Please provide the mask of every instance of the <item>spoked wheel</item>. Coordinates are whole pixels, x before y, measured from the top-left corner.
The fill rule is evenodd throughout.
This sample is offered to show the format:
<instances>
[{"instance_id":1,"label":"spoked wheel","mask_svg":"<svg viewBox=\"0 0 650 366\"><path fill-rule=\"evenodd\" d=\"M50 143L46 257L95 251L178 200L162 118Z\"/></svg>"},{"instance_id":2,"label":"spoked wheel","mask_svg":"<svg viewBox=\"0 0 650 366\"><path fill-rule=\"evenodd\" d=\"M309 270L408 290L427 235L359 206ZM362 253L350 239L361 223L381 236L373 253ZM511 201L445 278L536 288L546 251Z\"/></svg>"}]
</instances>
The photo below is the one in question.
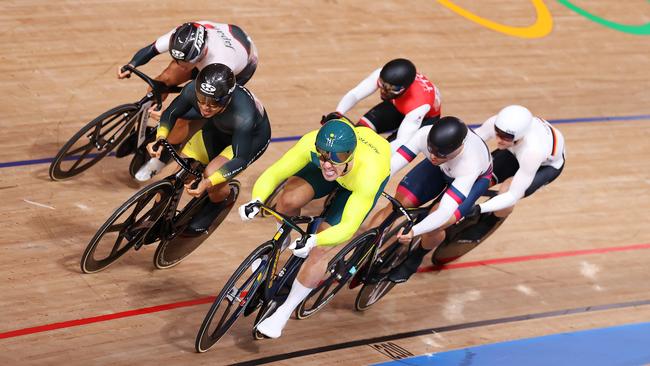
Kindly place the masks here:
<instances>
[{"instance_id":1,"label":"spoked wheel","mask_svg":"<svg viewBox=\"0 0 650 366\"><path fill-rule=\"evenodd\" d=\"M241 264L227 282L215 300L205 317L197 335L195 346L196 352L205 352L220 340L244 311L260 286L264 283L270 257L273 253L273 245L270 241L263 244L253 251Z\"/></svg>"},{"instance_id":2,"label":"spoked wheel","mask_svg":"<svg viewBox=\"0 0 650 366\"><path fill-rule=\"evenodd\" d=\"M264 204L270 208L275 209L277 202L277 198L284 188L287 182L286 180L285 180L277 186L268 198L266 200ZM260 214L263 218L271 215L265 210L261 210Z\"/></svg>"},{"instance_id":3,"label":"spoked wheel","mask_svg":"<svg viewBox=\"0 0 650 366\"><path fill-rule=\"evenodd\" d=\"M227 199L222 203L223 207L218 215L211 225L207 234L203 234L199 236L187 236L182 233L190 222L193 217L202 207L208 198L206 194L201 197L192 199L185 207L183 211L176 216L172 225L171 239L162 241L158 246L154 255L154 266L159 269L164 269L172 267L178 264L186 257L199 247L225 219L237 200L240 190L240 182L236 180L229 181L230 193Z\"/></svg>"},{"instance_id":4,"label":"spoked wheel","mask_svg":"<svg viewBox=\"0 0 650 366\"><path fill-rule=\"evenodd\" d=\"M85 273L94 273L102 270L112 263L145 238L166 210L171 200L173 192L173 185L168 181L159 181L144 188L130 198L112 214L109 218L98 230L86 248L81 259L81 270Z\"/></svg>"},{"instance_id":5,"label":"spoked wheel","mask_svg":"<svg viewBox=\"0 0 650 366\"><path fill-rule=\"evenodd\" d=\"M367 309L387 294L396 284L390 281L387 277L391 270L401 264L407 257L409 250L409 246L401 244L395 240L394 242L386 246L377 257L374 263L371 264L370 272L358 294L355 301L355 309L358 311L363 311ZM383 240L388 243L394 240L396 234L406 225L405 221L391 230Z\"/></svg>"},{"instance_id":6,"label":"spoked wheel","mask_svg":"<svg viewBox=\"0 0 650 366\"><path fill-rule=\"evenodd\" d=\"M299 319L306 319L314 314L332 300L338 292L355 274L363 264L366 259L365 256L369 254L368 246L375 240L377 233L374 229L360 235L348 244L330 261L327 274L323 281L318 285L298 307L296 310L296 317Z\"/></svg>"},{"instance_id":7,"label":"spoked wheel","mask_svg":"<svg viewBox=\"0 0 650 366\"><path fill-rule=\"evenodd\" d=\"M126 104L114 108L102 114L81 129L60 149L49 168L49 175L52 180L62 180L76 175L86 170L98 162L119 144L132 130L136 121L135 117L140 108L135 104Z\"/></svg>"}]
</instances>

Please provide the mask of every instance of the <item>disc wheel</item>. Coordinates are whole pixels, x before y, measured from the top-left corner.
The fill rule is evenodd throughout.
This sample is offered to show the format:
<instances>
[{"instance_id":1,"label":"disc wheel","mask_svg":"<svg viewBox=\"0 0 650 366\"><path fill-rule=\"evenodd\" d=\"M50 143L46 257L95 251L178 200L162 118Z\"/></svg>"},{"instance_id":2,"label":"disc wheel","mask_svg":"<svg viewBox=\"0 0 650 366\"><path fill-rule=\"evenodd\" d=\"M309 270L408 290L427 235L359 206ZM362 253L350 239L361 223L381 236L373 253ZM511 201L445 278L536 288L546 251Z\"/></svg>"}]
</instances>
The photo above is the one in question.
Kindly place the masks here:
<instances>
[{"instance_id":1,"label":"disc wheel","mask_svg":"<svg viewBox=\"0 0 650 366\"><path fill-rule=\"evenodd\" d=\"M136 121L134 117L140 109L136 104L126 104L114 108L102 114L90 122L75 134L58 152L49 168L49 175L52 180L63 180L79 174L94 165L115 148L133 129Z\"/></svg>"},{"instance_id":2,"label":"disc wheel","mask_svg":"<svg viewBox=\"0 0 650 366\"><path fill-rule=\"evenodd\" d=\"M154 255L154 266L158 269L166 269L174 266L178 264L201 245L224 220L233 207L238 197L241 188L238 180L233 180L229 183L230 189L230 193L224 204L223 208L210 226L207 234L203 234L199 236L185 236L182 233L190 222L194 215L202 208L202 204L208 199L207 194L200 198L193 199L187 204L185 209L175 217L172 227L171 239L162 241L158 246Z\"/></svg>"}]
</instances>

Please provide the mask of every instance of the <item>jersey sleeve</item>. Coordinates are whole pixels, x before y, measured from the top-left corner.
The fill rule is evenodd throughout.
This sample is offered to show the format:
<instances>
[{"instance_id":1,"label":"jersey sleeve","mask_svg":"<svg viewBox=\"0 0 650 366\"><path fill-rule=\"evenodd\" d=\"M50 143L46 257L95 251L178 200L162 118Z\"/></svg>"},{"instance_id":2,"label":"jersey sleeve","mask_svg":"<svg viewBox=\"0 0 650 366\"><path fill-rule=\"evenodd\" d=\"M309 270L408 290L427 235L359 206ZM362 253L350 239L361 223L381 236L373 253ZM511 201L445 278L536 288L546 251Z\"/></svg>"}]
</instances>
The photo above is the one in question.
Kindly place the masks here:
<instances>
[{"instance_id":1,"label":"jersey sleeve","mask_svg":"<svg viewBox=\"0 0 650 366\"><path fill-rule=\"evenodd\" d=\"M157 131L157 138L166 138L178 119L193 108L192 100L194 93L194 82L189 82L182 90L180 94L176 97L162 114Z\"/></svg>"},{"instance_id":2,"label":"jersey sleeve","mask_svg":"<svg viewBox=\"0 0 650 366\"><path fill-rule=\"evenodd\" d=\"M515 205L517 201L524 197L525 192L533 181L537 171L544 159L544 155L540 153L530 152L524 152L524 157L519 163L520 166L514 176L508 191L498 195L480 205L481 212L492 212L501 210Z\"/></svg>"},{"instance_id":3,"label":"jersey sleeve","mask_svg":"<svg viewBox=\"0 0 650 366\"><path fill-rule=\"evenodd\" d=\"M391 151L395 152L400 147L412 137L418 131L425 116L431 108L427 103L414 109L407 114L405 116L398 129L396 138L391 143Z\"/></svg>"},{"instance_id":4,"label":"jersey sleeve","mask_svg":"<svg viewBox=\"0 0 650 366\"><path fill-rule=\"evenodd\" d=\"M304 136L288 151L278 160L262 173L253 186L252 197L265 201L279 184L286 179L296 173L310 162L311 153L311 149L314 144L315 138L317 131L312 131Z\"/></svg>"},{"instance_id":5,"label":"jersey sleeve","mask_svg":"<svg viewBox=\"0 0 650 366\"><path fill-rule=\"evenodd\" d=\"M430 127L420 129L404 144L397 149L396 153L392 154L391 159L391 176L393 176L411 162L418 154L426 149L426 140Z\"/></svg>"},{"instance_id":6,"label":"jersey sleeve","mask_svg":"<svg viewBox=\"0 0 650 366\"><path fill-rule=\"evenodd\" d=\"M132 58L128 63L129 64L135 67L146 64L152 59L160 53L156 50L155 43L153 43L147 46L146 46L138 51Z\"/></svg>"},{"instance_id":7,"label":"jersey sleeve","mask_svg":"<svg viewBox=\"0 0 650 366\"><path fill-rule=\"evenodd\" d=\"M496 134L494 128L495 121L497 116L496 115L491 117L487 120L480 126L473 131L486 142L494 138Z\"/></svg>"},{"instance_id":8,"label":"jersey sleeve","mask_svg":"<svg viewBox=\"0 0 650 366\"><path fill-rule=\"evenodd\" d=\"M158 53L162 53L170 51L169 50L169 44L171 37L175 30L174 28L167 33L161 36L155 41L154 46Z\"/></svg>"},{"instance_id":9,"label":"jersey sleeve","mask_svg":"<svg viewBox=\"0 0 650 366\"><path fill-rule=\"evenodd\" d=\"M337 106L335 111L345 114L361 100L364 99L373 93L378 89L377 83L381 70L382 69L377 69L355 87L345 94Z\"/></svg>"}]
</instances>

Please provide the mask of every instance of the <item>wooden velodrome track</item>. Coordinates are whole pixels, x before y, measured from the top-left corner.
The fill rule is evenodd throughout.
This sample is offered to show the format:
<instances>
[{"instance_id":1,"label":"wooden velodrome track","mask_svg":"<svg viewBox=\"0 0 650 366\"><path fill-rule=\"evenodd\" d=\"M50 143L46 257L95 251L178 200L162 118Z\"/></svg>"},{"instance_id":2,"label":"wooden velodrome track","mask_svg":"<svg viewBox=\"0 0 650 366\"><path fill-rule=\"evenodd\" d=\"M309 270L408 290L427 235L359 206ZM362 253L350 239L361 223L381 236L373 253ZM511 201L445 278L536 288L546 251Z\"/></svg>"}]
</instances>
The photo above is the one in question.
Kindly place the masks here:
<instances>
[{"instance_id":1,"label":"wooden velodrome track","mask_svg":"<svg viewBox=\"0 0 650 366\"><path fill-rule=\"evenodd\" d=\"M321 114L333 109L342 95L375 68L394 57L408 57L441 88L444 114L458 116L470 123L481 122L507 104L521 103L548 120L599 117L597 122L560 124L568 145L567 167L556 182L519 204L514 214L488 241L459 261L468 266L418 275L363 314L351 310L356 292L345 290L326 309L306 321L291 320L280 340L253 341L250 336L251 319L240 320L226 337L206 354L193 353L195 334L209 306L204 298L214 296L247 253L272 235L275 225L268 219L242 225L235 212L199 250L176 268L159 272L151 265L152 246L128 255L107 270L94 275L80 275L78 263L84 246L105 218L140 186L127 176L128 161L109 158L79 177L63 182L50 182L46 164L4 165L0 170L0 365L33 364L214 365L250 361L276 355L281 364L364 364L390 360L385 344L416 355L505 340L650 320L650 219L650 123L650 38L619 25L642 25L650 19L648 1L572 1L590 13L613 22L608 27L570 10L566 1L512 0L454 1L483 18L473 21L450 9L449 1L238 1L231 5L215 1L0 1L0 94L0 163L53 157L60 146L86 122L113 105L138 100L145 85L136 79L117 81L114 71L138 49L185 20L204 19L239 24L251 35L260 51L260 66L249 87L266 105L275 137L296 136L317 128ZM263 157L239 176L244 188L240 201L249 200L253 180L292 143L272 143ZM141 69L155 76L170 59L164 54ZM351 112L356 119L379 99L374 95ZM600 117L641 116L626 121ZM487 20L504 25L491 31Z\"/></svg>"}]
</instances>

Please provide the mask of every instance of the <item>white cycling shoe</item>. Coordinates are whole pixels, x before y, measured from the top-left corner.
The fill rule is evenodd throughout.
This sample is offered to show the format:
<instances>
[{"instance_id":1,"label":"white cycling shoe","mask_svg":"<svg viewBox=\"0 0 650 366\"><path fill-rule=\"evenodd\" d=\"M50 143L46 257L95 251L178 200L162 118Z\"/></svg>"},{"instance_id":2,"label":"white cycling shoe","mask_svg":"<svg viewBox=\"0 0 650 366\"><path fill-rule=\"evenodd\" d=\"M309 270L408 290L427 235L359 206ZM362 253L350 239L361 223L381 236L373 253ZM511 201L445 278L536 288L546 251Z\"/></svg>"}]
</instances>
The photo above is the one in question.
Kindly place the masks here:
<instances>
[{"instance_id":1,"label":"white cycling shoe","mask_svg":"<svg viewBox=\"0 0 650 366\"><path fill-rule=\"evenodd\" d=\"M164 168L166 164L157 158L151 158L148 162L143 165L138 171L135 176L135 179L141 182L144 182L149 180Z\"/></svg>"},{"instance_id":2,"label":"white cycling shoe","mask_svg":"<svg viewBox=\"0 0 650 366\"><path fill-rule=\"evenodd\" d=\"M284 314L279 311L277 311L259 324L256 329L262 334L270 338L276 339L280 337L283 329L290 318L290 314Z\"/></svg>"}]
</instances>

